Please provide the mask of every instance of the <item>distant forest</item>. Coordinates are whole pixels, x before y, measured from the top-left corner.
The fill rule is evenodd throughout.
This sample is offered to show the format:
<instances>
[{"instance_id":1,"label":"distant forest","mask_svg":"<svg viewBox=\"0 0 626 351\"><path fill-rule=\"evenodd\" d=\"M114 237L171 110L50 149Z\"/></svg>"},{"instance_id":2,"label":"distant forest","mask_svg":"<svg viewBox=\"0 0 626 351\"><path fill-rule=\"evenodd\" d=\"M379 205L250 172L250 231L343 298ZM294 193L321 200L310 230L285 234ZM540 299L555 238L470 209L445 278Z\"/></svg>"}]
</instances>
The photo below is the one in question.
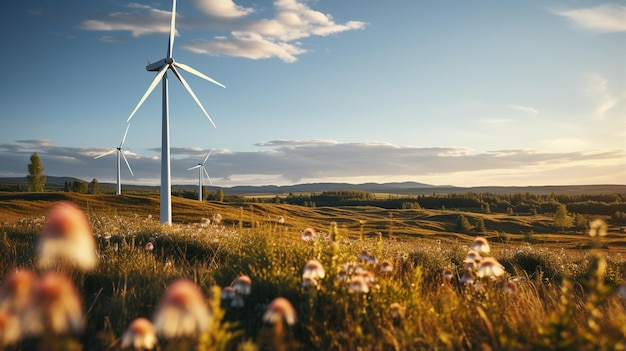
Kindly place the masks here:
<instances>
[{"instance_id":1,"label":"distant forest","mask_svg":"<svg viewBox=\"0 0 626 351\"><path fill-rule=\"evenodd\" d=\"M372 193L363 191L322 191L324 192L305 195L290 194L283 198L272 200L276 202L312 207L329 206L372 206L389 209L458 209L466 211L474 211L486 213L500 213L524 215L529 215L555 213L561 205L565 205L568 212L574 214L614 216L616 220L623 220L626 209L626 194L599 194L595 195L549 194L537 194L525 193L503 194L477 193L420 195L414 196L392 195L381 198ZM267 199L263 202L270 202L272 199Z\"/></svg>"}]
</instances>

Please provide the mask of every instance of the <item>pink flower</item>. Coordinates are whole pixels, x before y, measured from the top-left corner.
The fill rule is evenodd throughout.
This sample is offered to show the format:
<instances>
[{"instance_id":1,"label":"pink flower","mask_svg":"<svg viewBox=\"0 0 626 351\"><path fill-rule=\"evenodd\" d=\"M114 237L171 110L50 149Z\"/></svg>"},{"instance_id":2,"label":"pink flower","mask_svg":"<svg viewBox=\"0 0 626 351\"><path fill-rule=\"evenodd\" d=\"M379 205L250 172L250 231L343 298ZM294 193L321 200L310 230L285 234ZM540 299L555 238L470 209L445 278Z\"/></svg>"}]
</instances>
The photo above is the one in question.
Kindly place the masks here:
<instances>
[{"instance_id":1,"label":"pink flower","mask_svg":"<svg viewBox=\"0 0 626 351\"><path fill-rule=\"evenodd\" d=\"M481 254L488 254L490 251L490 246L487 240L483 237L478 236L474 239L471 245L471 249L476 251Z\"/></svg>"},{"instance_id":2,"label":"pink flower","mask_svg":"<svg viewBox=\"0 0 626 351\"><path fill-rule=\"evenodd\" d=\"M460 282L463 284L470 284L474 283L475 278L471 270L466 270L465 272L460 279Z\"/></svg>"},{"instance_id":3,"label":"pink flower","mask_svg":"<svg viewBox=\"0 0 626 351\"><path fill-rule=\"evenodd\" d=\"M380 265L380 271L383 272L392 272L393 270L393 264L388 260L383 260L381 264Z\"/></svg>"},{"instance_id":4,"label":"pink flower","mask_svg":"<svg viewBox=\"0 0 626 351\"><path fill-rule=\"evenodd\" d=\"M480 263L477 274L479 278L488 277L498 277L504 275L505 273L504 267L495 259L491 257L485 257Z\"/></svg>"},{"instance_id":5,"label":"pink flower","mask_svg":"<svg viewBox=\"0 0 626 351\"><path fill-rule=\"evenodd\" d=\"M363 276L355 276L350 280L349 287L350 292L364 293L368 293L369 292L369 288L367 283Z\"/></svg>"},{"instance_id":6,"label":"pink flower","mask_svg":"<svg viewBox=\"0 0 626 351\"><path fill-rule=\"evenodd\" d=\"M226 300L234 298L236 294L233 287L231 286L227 286L223 288L221 294L221 298L222 300Z\"/></svg>"},{"instance_id":7,"label":"pink flower","mask_svg":"<svg viewBox=\"0 0 626 351\"><path fill-rule=\"evenodd\" d=\"M29 333L35 335L40 335L45 331L60 334L76 333L80 331L83 326L82 322L83 312L81 299L76 289L71 281L64 275L57 273L49 272L37 279L31 291L31 297L28 306L25 308L23 316L24 325Z\"/></svg>"},{"instance_id":8,"label":"pink flower","mask_svg":"<svg viewBox=\"0 0 626 351\"><path fill-rule=\"evenodd\" d=\"M37 247L39 266L45 269L54 267L60 263L68 263L86 271L94 269L98 262L95 240L92 234L91 228L85 215L77 206L70 202L63 201L55 204L48 213L48 219L38 240Z\"/></svg>"},{"instance_id":9,"label":"pink flower","mask_svg":"<svg viewBox=\"0 0 626 351\"><path fill-rule=\"evenodd\" d=\"M154 326L147 318L137 318L131 322L127 329L124 333L121 340L121 348L123 349L131 347L140 350L147 349L145 350L153 349L157 343L157 339Z\"/></svg>"},{"instance_id":10,"label":"pink flower","mask_svg":"<svg viewBox=\"0 0 626 351\"><path fill-rule=\"evenodd\" d=\"M145 247L146 252L147 251L151 251L154 250L154 244L152 242L148 242Z\"/></svg>"},{"instance_id":11,"label":"pink flower","mask_svg":"<svg viewBox=\"0 0 626 351\"><path fill-rule=\"evenodd\" d=\"M245 275L241 275L234 281L233 286L234 291L238 294L245 295L249 295L251 291L251 280L249 276Z\"/></svg>"},{"instance_id":12,"label":"pink flower","mask_svg":"<svg viewBox=\"0 0 626 351\"><path fill-rule=\"evenodd\" d=\"M315 230L311 228L306 228L301 234L302 239L306 241L311 241L315 240L317 235L316 234Z\"/></svg>"},{"instance_id":13,"label":"pink flower","mask_svg":"<svg viewBox=\"0 0 626 351\"><path fill-rule=\"evenodd\" d=\"M454 277L454 273L449 269L445 269L442 274L442 279L443 277L444 281L451 281Z\"/></svg>"},{"instance_id":14,"label":"pink flower","mask_svg":"<svg viewBox=\"0 0 626 351\"><path fill-rule=\"evenodd\" d=\"M314 280L321 279L325 278L325 271L323 266L318 260L312 259L307 262L304 268L303 273L303 278L310 278Z\"/></svg>"},{"instance_id":15,"label":"pink flower","mask_svg":"<svg viewBox=\"0 0 626 351\"><path fill-rule=\"evenodd\" d=\"M273 324L275 324L279 322L286 321L288 325L294 325L296 321L296 312L294 308L290 302L286 299L282 297L278 297L273 300L268 306L266 311L263 316L263 321Z\"/></svg>"},{"instance_id":16,"label":"pink flower","mask_svg":"<svg viewBox=\"0 0 626 351\"><path fill-rule=\"evenodd\" d=\"M170 284L165 293L153 318L154 326L158 335L160 335L167 339L188 336L195 336L208 329L212 321L210 312L205 299L202 293L197 285L191 281L186 279L180 279Z\"/></svg>"},{"instance_id":17,"label":"pink flower","mask_svg":"<svg viewBox=\"0 0 626 351\"><path fill-rule=\"evenodd\" d=\"M395 302L389 306L389 310L388 311L390 316L394 319L398 319L402 317L404 313L404 308L399 303Z\"/></svg>"}]
</instances>

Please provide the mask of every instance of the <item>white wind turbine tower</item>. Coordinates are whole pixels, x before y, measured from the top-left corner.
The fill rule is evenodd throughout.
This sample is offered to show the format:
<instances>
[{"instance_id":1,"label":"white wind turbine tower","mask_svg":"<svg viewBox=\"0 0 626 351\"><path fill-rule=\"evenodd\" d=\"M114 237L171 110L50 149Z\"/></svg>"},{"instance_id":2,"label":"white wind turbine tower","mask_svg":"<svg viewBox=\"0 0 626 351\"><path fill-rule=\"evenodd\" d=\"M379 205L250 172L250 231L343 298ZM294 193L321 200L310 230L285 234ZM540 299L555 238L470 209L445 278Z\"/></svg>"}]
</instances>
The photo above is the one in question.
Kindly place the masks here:
<instances>
[{"instance_id":1,"label":"white wind turbine tower","mask_svg":"<svg viewBox=\"0 0 626 351\"><path fill-rule=\"evenodd\" d=\"M128 124L120 145L116 148L109 151L101 155L95 157L94 160L108 155L112 153L117 151L117 189L116 194L119 195L121 194L121 157L123 158L131 174L131 175L135 176L134 175L128 161L123 152L122 149L124 143L130 126L130 124Z\"/></svg>"},{"instance_id":2,"label":"white wind turbine tower","mask_svg":"<svg viewBox=\"0 0 626 351\"><path fill-rule=\"evenodd\" d=\"M192 170L197 168L199 173L198 184L199 189L198 190L198 199L199 201L203 201L203 196L202 191L204 174L207 178L208 179L210 184L212 185L212 182L208 173L206 170L205 165L208 159L211 154L212 150L209 151L209 152L202 163L200 163L193 167L186 169L188 170Z\"/></svg>"},{"instance_id":3,"label":"white wind turbine tower","mask_svg":"<svg viewBox=\"0 0 626 351\"><path fill-rule=\"evenodd\" d=\"M162 224L171 225L172 221L171 196L171 179L170 156L168 92L168 84L167 71L171 70L188 92L214 127L214 123L198 99L185 80L180 74L177 68L181 69L222 87L226 87L225 86L200 72L189 66L175 61L172 56L175 33L176 0L173 0L169 39L166 58L153 63L146 66L147 71L157 71L158 73L143 96L130 115L128 119L129 122L135 113L158 84L160 80L162 83L162 135L161 158L161 179L160 202L160 220Z\"/></svg>"}]
</instances>

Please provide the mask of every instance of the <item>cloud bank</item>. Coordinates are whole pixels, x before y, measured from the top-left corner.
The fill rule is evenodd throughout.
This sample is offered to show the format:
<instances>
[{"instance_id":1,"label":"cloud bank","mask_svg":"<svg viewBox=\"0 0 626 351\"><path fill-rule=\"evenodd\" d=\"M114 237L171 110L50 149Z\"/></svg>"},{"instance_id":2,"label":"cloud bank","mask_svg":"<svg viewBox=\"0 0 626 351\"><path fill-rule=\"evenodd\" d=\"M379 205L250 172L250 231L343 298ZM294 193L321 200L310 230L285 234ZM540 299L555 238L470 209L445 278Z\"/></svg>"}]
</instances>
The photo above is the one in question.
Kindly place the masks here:
<instances>
[{"instance_id":1,"label":"cloud bank","mask_svg":"<svg viewBox=\"0 0 626 351\"><path fill-rule=\"evenodd\" d=\"M341 181L354 183L372 181L419 181L437 185L448 184L464 186L493 185L528 185L603 183L621 183L626 175L626 153L622 150L610 150L590 152L545 152L530 150L497 150L486 152L475 152L468 148L400 146L382 142L345 143L332 140L271 140L257 143L254 151L237 152L224 149L214 149L206 165L214 185L227 187L238 185L282 185L309 182ZM30 155L35 151L39 153L47 175L77 177L88 181L95 178L102 182L115 182L116 162L114 154L94 161L94 157L108 151L108 148L76 148L59 146L48 140L20 140L12 143L0 144L0 164L6 165L0 171L0 177L25 176ZM122 167L123 183L158 185L160 174L159 148L154 148L154 155L140 155L127 150L126 155L135 174L132 178L127 169ZM172 176L175 184L194 184L197 179L196 172L186 170L202 161L209 149L193 148L172 148ZM512 179L526 179L524 183L516 182ZM562 174L562 180L554 177L558 174Z\"/></svg>"},{"instance_id":2,"label":"cloud bank","mask_svg":"<svg viewBox=\"0 0 626 351\"><path fill-rule=\"evenodd\" d=\"M622 32L626 31L626 6L614 4L604 4L595 7L575 9L557 12L558 15L565 17L576 26L586 30L598 33L603 33Z\"/></svg>"},{"instance_id":3,"label":"cloud bank","mask_svg":"<svg viewBox=\"0 0 626 351\"><path fill-rule=\"evenodd\" d=\"M278 0L273 3L273 8L257 10L253 8L247 8L237 4L231 0L195 0L194 4L200 13L212 20L208 21L188 20L181 16L177 21L178 25L198 27L203 22L209 22L227 35L215 35L212 39L189 39L181 44L182 48L195 53L211 55L222 55L254 59L278 58L289 63L297 61L297 56L308 52L301 40L314 36L327 36L364 28L366 23L358 21L349 21L345 23L337 23L332 16L310 8L306 3L295 0ZM100 31L130 31L134 37L154 33L168 33L171 11L158 10L147 5L132 3L126 6L127 12L112 13L98 19L92 19L82 22L79 27L85 30ZM258 12L271 15L264 18L253 15ZM103 40L112 41L111 36L102 36Z\"/></svg>"}]
</instances>

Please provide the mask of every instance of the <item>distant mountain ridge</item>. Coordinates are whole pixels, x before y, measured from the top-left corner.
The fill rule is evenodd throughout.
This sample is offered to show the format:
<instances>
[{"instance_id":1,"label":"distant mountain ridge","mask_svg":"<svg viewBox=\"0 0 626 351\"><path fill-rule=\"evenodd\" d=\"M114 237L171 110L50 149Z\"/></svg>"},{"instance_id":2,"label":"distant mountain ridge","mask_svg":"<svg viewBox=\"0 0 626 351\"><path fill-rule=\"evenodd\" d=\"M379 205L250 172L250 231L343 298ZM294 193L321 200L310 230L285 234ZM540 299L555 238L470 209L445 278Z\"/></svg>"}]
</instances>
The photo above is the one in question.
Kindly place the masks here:
<instances>
[{"instance_id":1,"label":"distant mountain ridge","mask_svg":"<svg viewBox=\"0 0 626 351\"><path fill-rule=\"evenodd\" d=\"M415 195L424 195L458 193L465 193L469 192L501 194L508 193L524 193L547 194L551 193L584 194L615 193L626 193L626 185L612 184L547 186L496 186L462 187L447 185L440 186L410 181L404 182L376 183L372 182L358 184L344 183L310 183L280 186L275 185L222 187L212 186L207 187L211 192L221 188L225 193L236 195L278 195L290 193L305 193L327 191L349 190L381 193ZM0 178L0 191L14 191L19 186L25 187L27 183L25 177L12 177ZM51 190L62 190L66 182L74 182L78 178L68 177L47 176L46 187ZM122 184L124 189L140 191L158 191L160 186ZM193 191L197 189L197 185L172 185L173 190ZM116 184L112 183L99 183L101 189L114 191Z\"/></svg>"}]
</instances>

